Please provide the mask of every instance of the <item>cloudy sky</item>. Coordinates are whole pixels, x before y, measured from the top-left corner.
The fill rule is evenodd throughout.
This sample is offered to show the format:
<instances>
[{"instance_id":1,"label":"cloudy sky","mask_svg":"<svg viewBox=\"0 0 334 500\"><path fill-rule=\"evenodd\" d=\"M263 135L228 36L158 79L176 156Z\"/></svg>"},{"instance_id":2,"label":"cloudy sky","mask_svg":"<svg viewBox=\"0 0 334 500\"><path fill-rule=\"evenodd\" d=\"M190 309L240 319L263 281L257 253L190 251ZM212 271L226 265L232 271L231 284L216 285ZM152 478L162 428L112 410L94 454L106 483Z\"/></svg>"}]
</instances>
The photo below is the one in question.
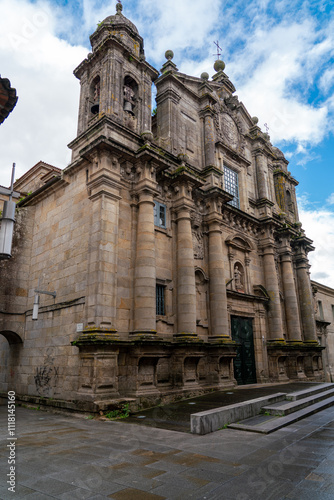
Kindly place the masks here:
<instances>
[{"instance_id":1,"label":"cloudy sky","mask_svg":"<svg viewBox=\"0 0 334 500\"><path fill-rule=\"evenodd\" d=\"M174 60L180 71L197 76L206 71L212 76L215 50L214 41L219 40L227 73L237 89L237 94L251 114L259 117L259 125L265 130L264 123L268 124L272 143L282 149L290 163L290 171L299 180L298 193L300 204L299 215L308 236L315 241L316 251L310 254L312 278L330 286L334 287L334 65L334 0L158 0L123 0L124 14L136 24L145 41L146 59L159 70L165 61L164 54L168 48L174 51ZM17 90L19 101L14 111L0 127L0 184L7 186L10 182L11 163L17 162L16 179L40 160L64 168L70 161L70 153L66 145L76 136L79 84L72 71L86 56L90 49L89 36L103 18L115 13L115 0L0 0L0 75L9 79Z\"/></svg>"}]
</instances>

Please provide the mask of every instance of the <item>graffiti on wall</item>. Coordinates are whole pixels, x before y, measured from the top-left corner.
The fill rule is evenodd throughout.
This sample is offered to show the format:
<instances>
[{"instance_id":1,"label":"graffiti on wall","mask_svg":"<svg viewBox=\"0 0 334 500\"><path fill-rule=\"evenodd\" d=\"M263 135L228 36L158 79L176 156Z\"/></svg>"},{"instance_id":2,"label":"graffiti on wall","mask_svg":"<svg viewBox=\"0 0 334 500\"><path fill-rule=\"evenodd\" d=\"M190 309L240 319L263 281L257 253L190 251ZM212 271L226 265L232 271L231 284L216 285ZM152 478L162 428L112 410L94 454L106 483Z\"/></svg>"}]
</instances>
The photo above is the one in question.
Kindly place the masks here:
<instances>
[{"instance_id":1,"label":"graffiti on wall","mask_svg":"<svg viewBox=\"0 0 334 500\"><path fill-rule=\"evenodd\" d=\"M39 395L48 396L54 395L54 391L57 385L59 373L59 368L54 363L55 359L53 355L53 348L48 348L45 359L43 365L36 368L36 373L34 377L35 382L36 390Z\"/></svg>"}]
</instances>

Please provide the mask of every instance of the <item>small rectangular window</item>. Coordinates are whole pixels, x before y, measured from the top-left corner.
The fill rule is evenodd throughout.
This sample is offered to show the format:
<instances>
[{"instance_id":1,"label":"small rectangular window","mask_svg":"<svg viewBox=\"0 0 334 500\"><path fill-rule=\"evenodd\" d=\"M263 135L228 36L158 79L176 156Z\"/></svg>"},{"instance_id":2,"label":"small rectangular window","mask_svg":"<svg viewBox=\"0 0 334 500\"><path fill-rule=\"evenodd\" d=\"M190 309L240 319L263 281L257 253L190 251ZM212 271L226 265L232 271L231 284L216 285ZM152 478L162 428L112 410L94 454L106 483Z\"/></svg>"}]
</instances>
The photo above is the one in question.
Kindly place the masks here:
<instances>
[{"instance_id":1,"label":"small rectangular window","mask_svg":"<svg viewBox=\"0 0 334 500\"><path fill-rule=\"evenodd\" d=\"M231 169L226 166L224 166L224 182L225 190L229 193L234 196L233 200L232 200L228 203L237 208L241 207L240 206L239 195L238 176L238 173Z\"/></svg>"},{"instance_id":2,"label":"small rectangular window","mask_svg":"<svg viewBox=\"0 0 334 500\"><path fill-rule=\"evenodd\" d=\"M160 203L155 201L154 210L154 224L159 227L164 228L166 228L166 205Z\"/></svg>"},{"instance_id":3,"label":"small rectangular window","mask_svg":"<svg viewBox=\"0 0 334 500\"><path fill-rule=\"evenodd\" d=\"M157 284L156 287L156 314L159 315L165 315L165 287L166 286Z\"/></svg>"}]
</instances>

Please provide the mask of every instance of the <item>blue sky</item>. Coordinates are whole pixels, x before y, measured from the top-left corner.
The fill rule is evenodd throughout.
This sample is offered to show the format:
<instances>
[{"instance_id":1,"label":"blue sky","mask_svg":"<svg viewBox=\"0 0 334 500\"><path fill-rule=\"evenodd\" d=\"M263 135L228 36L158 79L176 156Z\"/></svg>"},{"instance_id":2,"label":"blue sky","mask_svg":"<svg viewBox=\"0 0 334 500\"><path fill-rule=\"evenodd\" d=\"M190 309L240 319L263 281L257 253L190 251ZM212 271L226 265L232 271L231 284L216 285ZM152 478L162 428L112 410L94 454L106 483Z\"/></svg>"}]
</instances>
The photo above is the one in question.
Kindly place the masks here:
<instances>
[{"instance_id":1,"label":"blue sky","mask_svg":"<svg viewBox=\"0 0 334 500\"><path fill-rule=\"evenodd\" d=\"M219 40L228 75L237 89L236 93L252 115L259 116L259 126L268 125L272 143L282 149L290 163L289 169L300 183L297 190L300 201L300 218L308 236L314 240L317 250L310 255L312 266L312 278L334 288L334 167L333 162L334 138L334 1L262 0L123 0L123 13L135 23L144 39L147 60L159 70L165 61L164 54L168 48L174 51L174 60L180 71L197 76L206 71L212 76L216 49L213 41ZM11 162L17 162L17 178L41 159L62 168L70 162L70 154L66 146L76 135L79 84L73 75L73 70L90 51L89 35L95 30L97 23L115 12L116 0L0 0L0 33L1 75L10 79L19 96L17 107L0 128L0 184L9 185Z\"/></svg>"}]
</instances>

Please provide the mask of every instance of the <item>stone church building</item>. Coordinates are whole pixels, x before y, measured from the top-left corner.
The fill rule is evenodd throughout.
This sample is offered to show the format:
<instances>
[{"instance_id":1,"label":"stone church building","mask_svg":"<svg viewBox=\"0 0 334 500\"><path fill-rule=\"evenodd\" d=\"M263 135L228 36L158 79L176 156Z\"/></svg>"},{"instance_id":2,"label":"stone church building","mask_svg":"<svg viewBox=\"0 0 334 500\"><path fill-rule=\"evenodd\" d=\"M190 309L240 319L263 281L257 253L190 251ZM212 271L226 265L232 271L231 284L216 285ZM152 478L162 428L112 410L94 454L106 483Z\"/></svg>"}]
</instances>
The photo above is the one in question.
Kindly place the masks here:
<instances>
[{"instance_id":1,"label":"stone church building","mask_svg":"<svg viewBox=\"0 0 334 500\"><path fill-rule=\"evenodd\" d=\"M240 101L220 59L215 64L212 78L205 72L199 78L180 73L169 50L160 73L145 60L143 40L132 22L124 16L119 2L115 14L105 19L91 36L92 53L73 71L81 86L77 136L69 145L72 151L72 163L62 170L41 161L16 182L14 188L23 195L17 206L12 258L0 262L0 391L15 390L18 398L34 401L44 397L51 405L92 410L106 408L113 401L129 399L140 407L241 384L323 379L322 347L318 344L307 253L313 249L311 240L306 236L299 221L295 192L296 181L288 170L288 162ZM151 107L153 81L156 88L156 110Z\"/></svg>"}]
</instances>

